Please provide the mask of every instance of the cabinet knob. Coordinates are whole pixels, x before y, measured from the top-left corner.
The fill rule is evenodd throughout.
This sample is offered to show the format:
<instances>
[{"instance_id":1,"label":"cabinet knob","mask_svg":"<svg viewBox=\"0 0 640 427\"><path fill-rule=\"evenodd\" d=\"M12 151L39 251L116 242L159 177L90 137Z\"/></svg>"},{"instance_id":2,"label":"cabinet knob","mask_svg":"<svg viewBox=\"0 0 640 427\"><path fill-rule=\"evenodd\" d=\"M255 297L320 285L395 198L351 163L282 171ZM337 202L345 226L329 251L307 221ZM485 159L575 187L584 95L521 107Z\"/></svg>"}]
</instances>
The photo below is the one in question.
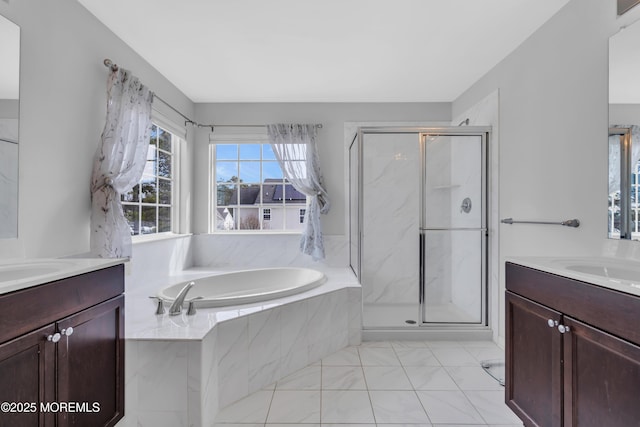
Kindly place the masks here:
<instances>
[{"instance_id":1,"label":"cabinet knob","mask_svg":"<svg viewBox=\"0 0 640 427\"><path fill-rule=\"evenodd\" d=\"M568 326L562 325L558 325L558 329L561 334L569 333L570 331L570 327Z\"/></svg>"},{"instance_id":2,"label":"cabinet knob","mask_svg":"<svg viewBox=\"0 0 640 427\"><path fill-rule=\"evenodd\" d=\"M558 321L556 321L552 319L548 319L547 322L548 326L551 328L558 326Z\"/></svg>"},{"instance_id":3,"label":"cabinet knob","mask_svg":"<svg viewBox=\"0 0 640 427\"><path fill-rule=\"evenodd\" d=\"M61 334L59 333L55 333L55 334L47 336L47 340L53 342L53 343L57 343L61 338Z\"/></svg>"},{"instance_id":4,"label":"cabinet knob","mask_svg":"<svg viewBox=\"0 0 640 427\"><path fill-rule=\"evenodd\" d=\"M74 332L74 328L72 327L67 327L69 328L63 329L61 331L61 335L71 336L73 333Z\"/></svg>"}]
</instances>

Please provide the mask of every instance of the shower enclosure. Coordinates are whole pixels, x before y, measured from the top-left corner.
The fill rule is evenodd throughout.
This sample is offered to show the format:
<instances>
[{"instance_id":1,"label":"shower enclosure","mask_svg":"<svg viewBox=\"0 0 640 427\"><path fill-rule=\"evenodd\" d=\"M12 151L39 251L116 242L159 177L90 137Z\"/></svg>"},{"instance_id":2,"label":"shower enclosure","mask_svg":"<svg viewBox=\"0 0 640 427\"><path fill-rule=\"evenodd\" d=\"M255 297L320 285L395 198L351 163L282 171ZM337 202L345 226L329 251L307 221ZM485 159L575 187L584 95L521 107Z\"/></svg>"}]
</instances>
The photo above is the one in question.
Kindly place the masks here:
<instances>
[{"instance_id":1,"label":"shower enclosure","mask_svg":"<svg viewBox=\"0 0 640 427\"><path fill-rule=\"evenodd\" d=\"M351 264L363 286L363 325L365 329L487 329L487 151L490 128L477 127L411 128L369 127L360 128L349 149L350 177L350 220Z\"/></svg>"}]
</instances>

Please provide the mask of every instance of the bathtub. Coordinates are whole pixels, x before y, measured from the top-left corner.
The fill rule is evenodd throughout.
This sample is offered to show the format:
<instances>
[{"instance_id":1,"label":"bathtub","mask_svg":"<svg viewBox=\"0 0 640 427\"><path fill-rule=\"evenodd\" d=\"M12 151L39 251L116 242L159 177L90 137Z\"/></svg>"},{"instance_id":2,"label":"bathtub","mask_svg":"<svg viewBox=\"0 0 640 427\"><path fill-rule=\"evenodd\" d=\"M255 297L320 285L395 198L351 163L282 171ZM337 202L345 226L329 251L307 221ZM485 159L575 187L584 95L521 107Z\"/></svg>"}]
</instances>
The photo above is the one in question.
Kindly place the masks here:
<instances>
[{"instance_id":1,"label":"bathtub","mask_svg":"<svg viewBox=\"0 0 640 427\"><path fill-rule=\"evenodd\" d=\"M237 271L213 275L194 280L195 284L188 293L186 300L202 296L195 304L199 307L218 307L254 303L283 297L303 292L318 286L326 281L325 275L321 272L306 268L265 268ZM166 301L173 301L179 292L189 281L166 287L156 295Z\"/></svg>"}]
</instances>

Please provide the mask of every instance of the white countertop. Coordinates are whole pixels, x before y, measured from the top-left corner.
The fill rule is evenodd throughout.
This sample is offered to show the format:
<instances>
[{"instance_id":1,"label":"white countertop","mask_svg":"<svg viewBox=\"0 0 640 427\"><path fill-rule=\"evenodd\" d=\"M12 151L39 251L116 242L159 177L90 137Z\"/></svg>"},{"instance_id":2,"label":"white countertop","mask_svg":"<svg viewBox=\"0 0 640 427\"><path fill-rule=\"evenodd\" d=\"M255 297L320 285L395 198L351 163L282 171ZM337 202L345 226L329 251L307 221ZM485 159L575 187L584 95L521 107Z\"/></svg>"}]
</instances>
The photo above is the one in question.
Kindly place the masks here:
<instances>
[{"instance_id":1,"label":"white countertop","mask_svg":"<svg viewBox=\"0 0 640 427\"><path fill-rule=\"evenodd\" d=\"M12 259L0 260L0 295L15 291L74 276L116 265L123 263L125 259L80 258L37 258L33 259Z\"/></svg>"},{"instance_id":2,"label":"white countertop","mask_svg":"<svg viewBox=\"0 0 640 427\"><path fill-rule=\"evenodd\" d=\"M196 314L188 317L185 309L179 316L169 316L167 305L163 315L154 315L158 303L145 294L129 292L125 293L125 338L140 340L201 340L217 323L266 310L348 287L360 287L357 279L349 268L324 268L319 270L326 275L327 281L320 286L298 294L276 299L237 306L209 308L197 308ZM220 274L236 270L217 270L202 268L195 268L182 271L179 275L168 277L165 283L158 285L158 289L169 285L216 274Z\"/></svg>"},{"instance_id":3,"label":"white countertop","mask_svg":"<svg viewBox=\"0 0 640 427\"><path fill-rule=\"evenodd\" d=\"M640 262L626 259L603 257L508 257L506 261L569 278L574 279L637 296L640 296Z\"/></svg>"}]
</instances>

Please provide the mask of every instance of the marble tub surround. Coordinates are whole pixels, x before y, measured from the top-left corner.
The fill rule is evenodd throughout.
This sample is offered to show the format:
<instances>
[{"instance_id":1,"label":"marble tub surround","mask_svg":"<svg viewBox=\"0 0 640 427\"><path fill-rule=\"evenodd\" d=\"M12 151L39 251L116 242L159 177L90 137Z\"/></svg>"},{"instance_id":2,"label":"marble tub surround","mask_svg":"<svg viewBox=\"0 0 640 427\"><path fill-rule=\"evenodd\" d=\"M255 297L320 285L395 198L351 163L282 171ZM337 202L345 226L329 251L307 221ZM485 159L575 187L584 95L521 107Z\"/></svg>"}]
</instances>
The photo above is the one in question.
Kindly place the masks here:
<instances>
[{"instance_id":1,"label":"marble tub surround","mask_svg":"<svg viewBox=\"0 0 640 427\"><path fill-rule=\"evenodd\" d=\"M350 269L322 269L328 279L323 285L303 293L266 302L232 307L202 308L193 316L154 315L155 305L145 292L127 294L126 317L127 374L126 383L126 418L117 426L211 426L218 410L348 345L360 343L361 323L361 289ZM197 268L184 271L168 280L175 283L225 271Z\"/></svg>"},{"instance_id":2,"label":"marble tub surround","mask_svg":"<svg viewBox=\"0 0 640 427\"><path fill-rule=\"evenodd\" d=\"M296 425L315 426L338 425L374 425L453 426L464 425L469 427L490 426L515 427L523 424L504 403L504 388L482 370L480 360L504 357L503 350L489 341L405 341L401 342L377 341L347 347L323 358L318 362L299 370L231 405L220 410L215 425L219 427L229 427L233 425L256 426Z\"/></svg>"}]
</instances>

